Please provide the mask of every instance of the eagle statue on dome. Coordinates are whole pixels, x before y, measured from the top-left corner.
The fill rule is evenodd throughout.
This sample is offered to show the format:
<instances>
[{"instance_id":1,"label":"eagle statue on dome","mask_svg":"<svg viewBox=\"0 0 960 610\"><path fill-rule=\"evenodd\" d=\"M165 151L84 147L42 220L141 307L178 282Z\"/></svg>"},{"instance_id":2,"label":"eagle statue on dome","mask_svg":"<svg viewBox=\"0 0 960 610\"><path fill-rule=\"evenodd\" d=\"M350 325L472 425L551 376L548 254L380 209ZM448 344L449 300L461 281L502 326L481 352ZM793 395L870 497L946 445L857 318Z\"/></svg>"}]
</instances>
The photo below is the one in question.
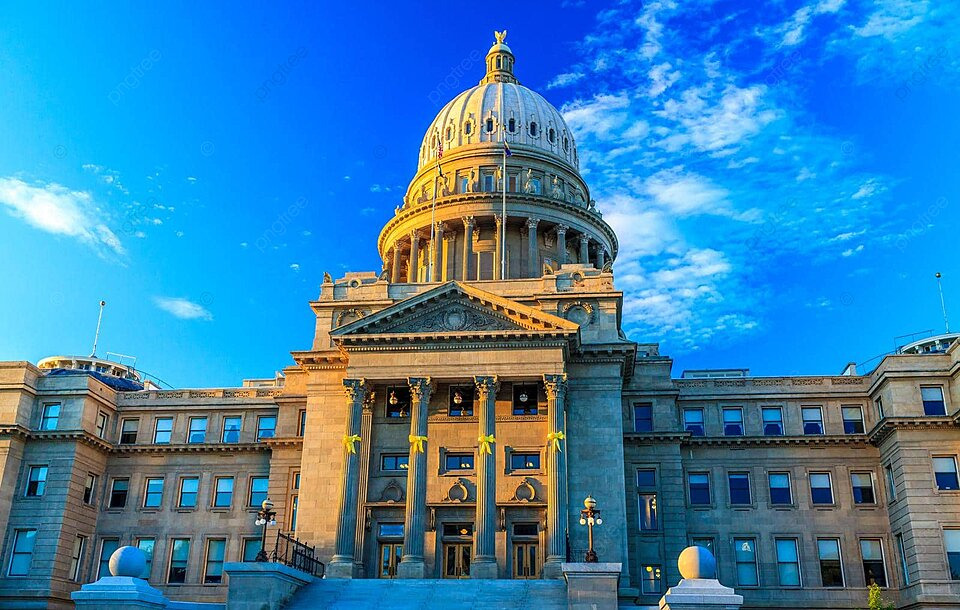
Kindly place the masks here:
<instances>
[{"instance_id":1,"label":"eagle statue on dome","mask_svg":"<svg viewBox=\"0 0 960 610\"><path fill-rule=\"evenodd\" d=\"M507 30L500 31L495 31L494 33L497 44L503 44L507 34Z\"/></svg>"}]
</instances>

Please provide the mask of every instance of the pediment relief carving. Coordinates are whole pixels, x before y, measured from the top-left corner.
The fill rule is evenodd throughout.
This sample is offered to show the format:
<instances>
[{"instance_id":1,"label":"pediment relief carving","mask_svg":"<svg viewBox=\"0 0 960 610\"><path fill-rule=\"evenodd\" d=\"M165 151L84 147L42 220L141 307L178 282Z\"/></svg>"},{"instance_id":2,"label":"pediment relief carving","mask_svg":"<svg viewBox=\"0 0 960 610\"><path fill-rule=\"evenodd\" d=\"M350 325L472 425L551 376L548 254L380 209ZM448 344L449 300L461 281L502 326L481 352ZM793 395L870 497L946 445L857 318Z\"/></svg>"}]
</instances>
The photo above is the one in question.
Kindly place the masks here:
<instances>
[{"instance_id":1,"label":"pediment relief carving","mask_svg":"<svg viewBox=\"0 0 960 610\"><path fill-rule=\"evenodd\" d=\"M504 317L499 316L491 312L483 311L467 304L454 301L418 314L406 319L402 319L391 325L384 325L372 330L375 332L390 333L458 332L517 330L521 327Z\"/></svg>"}]
</instances>

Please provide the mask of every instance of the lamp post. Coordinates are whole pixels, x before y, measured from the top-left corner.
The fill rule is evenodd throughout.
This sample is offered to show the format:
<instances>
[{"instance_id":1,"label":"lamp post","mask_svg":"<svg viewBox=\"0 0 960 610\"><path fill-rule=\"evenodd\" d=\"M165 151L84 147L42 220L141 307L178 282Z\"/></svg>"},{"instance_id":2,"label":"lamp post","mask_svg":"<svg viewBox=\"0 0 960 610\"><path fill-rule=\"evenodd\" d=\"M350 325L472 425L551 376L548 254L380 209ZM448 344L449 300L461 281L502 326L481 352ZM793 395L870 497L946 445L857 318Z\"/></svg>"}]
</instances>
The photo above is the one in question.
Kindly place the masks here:
<instances>
[{"instance_id":1,"label":"lamp post","mask_svg":"<svg viewBox=\"0 0 960 610\"><path fill-rule=\"evenodd\" d=\"M596 509L597 503L595 499L588 495L584 502L585 508L581 510L580 524L588 526L588 550L585 556L585 562L590 563L598 563L598 557L594 549L593 538L593 529L594 525L601 525L600 511Z\"/></svg>"},{"instance_id":2,"label":"lamp post","mask_svg":"<svg viewBox=\"0 0 960 610\"><path fill-rule=\"evenodd\" d=\"M270 560L265 549L266 539L266 531L268 525L276 525L275 517L277 513L273 510L274 503L266 498L261 505L261 509L257 514L256 526L262 526L262 531L261 548L255 559L258 562L266 562Z\"/></svg>"}]
</instances>

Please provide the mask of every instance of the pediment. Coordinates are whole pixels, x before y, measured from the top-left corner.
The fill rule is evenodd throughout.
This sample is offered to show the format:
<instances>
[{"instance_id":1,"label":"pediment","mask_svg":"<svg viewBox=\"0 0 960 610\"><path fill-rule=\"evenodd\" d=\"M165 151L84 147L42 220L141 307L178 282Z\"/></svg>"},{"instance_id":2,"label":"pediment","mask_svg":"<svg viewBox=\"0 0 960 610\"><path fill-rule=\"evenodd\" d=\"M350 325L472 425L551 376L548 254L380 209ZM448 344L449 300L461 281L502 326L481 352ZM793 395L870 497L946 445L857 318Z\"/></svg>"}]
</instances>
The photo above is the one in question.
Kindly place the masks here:
<instances>
[{"instance_id":1,"label":"pediment","mask_svg":"<svg viewBox=\"0 0 960 610\"><path fill-rule=\"evenodd\" d=\"M495 334L512 335L528 333L574 335L579 328L576 323L458 282L450 282L392 305L380 311L336 329L331 333L334 338L357 338L361 336L458 335Z\"/></svg>"}]
</instances>

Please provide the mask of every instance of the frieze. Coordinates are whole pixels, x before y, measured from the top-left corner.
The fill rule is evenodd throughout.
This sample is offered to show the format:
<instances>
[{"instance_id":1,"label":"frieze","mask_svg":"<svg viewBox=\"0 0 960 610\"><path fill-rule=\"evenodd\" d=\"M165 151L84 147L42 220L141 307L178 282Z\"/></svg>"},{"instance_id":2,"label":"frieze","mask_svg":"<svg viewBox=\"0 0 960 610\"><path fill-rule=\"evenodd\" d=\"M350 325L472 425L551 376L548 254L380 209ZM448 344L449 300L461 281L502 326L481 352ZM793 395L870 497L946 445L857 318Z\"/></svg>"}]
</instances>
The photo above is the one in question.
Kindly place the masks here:
<instances>
[{"instance_id":1,"label":"frieze","mask_svg":"<svg viewBox=\"0 0 960 610\"><path fill-rule=\"evenodd\" d=\"M188 393L184 391L159 391L155 394L157 399L175 399L186 398L188 397Z\"/></svg>"},{"instance_id":2,"label":"frieze","mask_svg":"<svg viewBox=\"0 0 960 610\"><path fill-rule=\"evenodd\" d=\"M220 392L216 390L190 390L189 393L189 398L215 398L220 397Z\"/></svg>"},{"instance_id":3,"label":"frieze","mask_svg":"<svg viewBox=\"0 0 960 610\"><path fill-rule=\"evenodd\" d=\"M834 378L831 380L833 385L860 385L864 384L866 380L862 377L841 377L837 378Z\"/></svg>"},{"instance_id":4,"label":"frieze","mask_svg":"<svg viewBox=\"0 0 960 610\"><path fill-rule=\"evenodd\" d=\"M395 326L382 330L393 333L450 332L492 331L517 330L519 326L510 322L462 305L453 305L423 315L413 320L406 320Z\"/></svg>"},{"instance_id":5,"label":"frieze","mask_svg":"<svg viewBox=\"0 0 960 610\"><path fill-rule=\"evenodd\" d=\"M256 397L274 397L279 396L283 393L282 389L256 389Z\"/></svg>"},{"instance_id":6,"label":"frieze","mask_svg":"<svg viewBox=\"0 0 960 610\"><path fill-rule=\"evenodd\" d=\"M745 387L746 385L745 380L714 380L714 387Z\"/></svg>"},{"instance_id":7,"label":"frieze","mask_svg":"<svg viewBox=\"0 0 960 610\"><path fill-rule=\"evenodd\" d=\"M791 381L793 386L800 386L823 385L823 378L793 378Z\"/></svg>"},{"instance_id":8,"label":"frieze","mask_svg":"<svg viewBox=\"0 0 960 610\"><path fill-rule=\"evenodd\" d=\"M256 394L255 390L250 390L235 389L231 390L224 390L223 395L228 398L254 397Z\"/></svg>"},{"instance_id":9,"label":"frieze","mask_svg":"<svg viewBox=\"0 0 960 610\"><path fill-rule=\"evenodd\" d=\"M784 379L753 379L752 382L754 386L784 386Z\"/></svg>"}]
</instances>

